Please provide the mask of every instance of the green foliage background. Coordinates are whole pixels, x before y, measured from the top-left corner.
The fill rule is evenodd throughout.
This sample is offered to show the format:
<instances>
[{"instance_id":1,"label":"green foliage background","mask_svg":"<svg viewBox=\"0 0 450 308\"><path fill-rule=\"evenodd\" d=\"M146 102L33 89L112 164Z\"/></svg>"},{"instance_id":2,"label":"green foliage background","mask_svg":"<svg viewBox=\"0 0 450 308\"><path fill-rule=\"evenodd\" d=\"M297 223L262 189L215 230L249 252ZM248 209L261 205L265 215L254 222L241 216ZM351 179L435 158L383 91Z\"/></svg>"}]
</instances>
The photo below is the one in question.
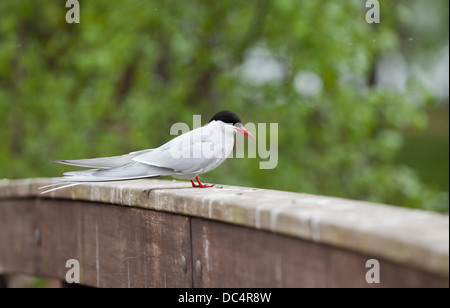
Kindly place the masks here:
<instances>
[{"instance_id":1,"label":"green foliage background","mask_svg":"<svg viewBox=\"0 0 450 308\"><path fill-rule=\"evenodd\" d=\"M238 113L245 122L279 123L279 165L273 170L259 170L259 159L231 159L202 178L208 182L268 188L338 196L448 212L448 195L423 183L413 169L396 163L396 156L401 148L404 129L424 127L427 119L423 108L433 100L416 79L408 80L408 95L375 87L373 81L375 63L381 54L405 49L405 35L414 19L411 1L381 1L382 22L377 25L366 24L364 1L300 1L294 0L198 1L81 1L81 24L66 24L65 1L43 0L0 1L0 178L57 176L68 168L48 163L52 159L69 159L114 155L157 146L170 139L169 130L174 122L192 123L192 114L202 114L204 123L218 110L229 109ZM268 50L286 69L281 81L257 85L242 76L243 64L256 45ZM319 97L301 97L292 84L299 71L313 71L323 79L323 91ZM417 32L415 49L423 39L429 46L435 42L426 34ZM438 4L448 12L448 1L433 1ZM341 78L343 73L352 76L354 82Z\"/></svg>"}]
</instances>

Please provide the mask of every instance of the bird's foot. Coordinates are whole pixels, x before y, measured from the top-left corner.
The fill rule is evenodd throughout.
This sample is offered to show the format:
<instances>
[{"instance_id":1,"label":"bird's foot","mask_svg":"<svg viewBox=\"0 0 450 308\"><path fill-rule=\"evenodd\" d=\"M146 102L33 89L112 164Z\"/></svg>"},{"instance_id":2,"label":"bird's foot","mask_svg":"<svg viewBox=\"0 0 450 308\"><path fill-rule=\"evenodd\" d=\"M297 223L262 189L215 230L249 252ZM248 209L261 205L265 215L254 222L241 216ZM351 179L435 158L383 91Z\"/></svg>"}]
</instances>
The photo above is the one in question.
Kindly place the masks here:
<instances>
[{"instance_id":1,"label":"bird's foot","mask_svg":"<svg viewBox=\"0 0 450 308\"><path fill-rule=\"evenodd\" d=\"M196 179L198 183L198 185L196 184L191 180L190 179L192 186L192 187L199 188L210 188L215 186L213 185L205 185L201 183L197 175Z\"/></svg>"},{"instance_id":2,"label":"bird's foot","mask_svg":"<svg viewBox=\"0 0 450 308\"><path fill-rule=\"evenodd\" d=\"M213 185L205 185L201 184L197 185L198 184L192 184L193 187L198 188L210 188L215 186Z\"/></svg>"}]
</instances>

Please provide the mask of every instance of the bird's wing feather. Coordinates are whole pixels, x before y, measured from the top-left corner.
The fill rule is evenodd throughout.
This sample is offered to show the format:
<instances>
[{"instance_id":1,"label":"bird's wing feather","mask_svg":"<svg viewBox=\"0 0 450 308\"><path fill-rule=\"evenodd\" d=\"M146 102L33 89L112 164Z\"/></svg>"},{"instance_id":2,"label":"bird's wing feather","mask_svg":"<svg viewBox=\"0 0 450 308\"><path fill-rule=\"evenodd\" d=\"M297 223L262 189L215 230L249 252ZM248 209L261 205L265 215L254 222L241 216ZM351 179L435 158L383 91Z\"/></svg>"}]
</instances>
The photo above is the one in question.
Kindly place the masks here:
<instances>
[{"instance_id":1,"label":"bird's wing feather","mask_svg":"<svg viewBox=\"0 0 450 308\"><path fill-rule=\"evenodd\" d=\"M170 168L176 172L183 173L202 173L209 166L222 158L212 156L207 158L203 157L177 156L172 156L169 149L164 149L166 150L159 151L150 156L140 156L132 159L143 164L165 168ZM192 146L196 146L195 144Z\"/></svg>"},{"instance_id":2,"label":"bird's wing feather","mask_svg":"<svg viewBox=\"0 0 450 308\"><path fill-rule=\"evenodd\" d=\"M219 161L224 160L225 152L223 142L217 138L218 132L212 131L218 128L208 128L204 126L193 130L177 137L151 152L141 154L132 158L132 160L144 164L172 169L176 172L189 174L190 173L201 173L208 169L209 166L214 165Z\"/></svg>"},{"instance_id":3,"label":"bird's wing feather","mask_svg":"<svg viewBox=\"0 0 450 308\"><path fill-rule=\"evenodd\" d=\"M133 162L120 166L107 169L94 169L79 171L75 171L64 173L64 180L71 182L85 182L108 181L124 180L142 178L173 175L174 171L172 169L164 168L143 164L136 162Z\"/></svg>"},{"instance_id":4,"label":"bird's wing feather","mask_svg":"<svg viewBox=\"0 0 450 308\"><path fill-rule=\"evenodd\" d=\"M153 149L148 149L146 150L138 151L123 155L118 156L106 157L95 158L74 160L56 160L52 162L62 164L76 166L80 167L95 168L109 168L116 167L127 164L127 163L131 162L134 157L153 151Z\"/></svg>"}]
</instances>

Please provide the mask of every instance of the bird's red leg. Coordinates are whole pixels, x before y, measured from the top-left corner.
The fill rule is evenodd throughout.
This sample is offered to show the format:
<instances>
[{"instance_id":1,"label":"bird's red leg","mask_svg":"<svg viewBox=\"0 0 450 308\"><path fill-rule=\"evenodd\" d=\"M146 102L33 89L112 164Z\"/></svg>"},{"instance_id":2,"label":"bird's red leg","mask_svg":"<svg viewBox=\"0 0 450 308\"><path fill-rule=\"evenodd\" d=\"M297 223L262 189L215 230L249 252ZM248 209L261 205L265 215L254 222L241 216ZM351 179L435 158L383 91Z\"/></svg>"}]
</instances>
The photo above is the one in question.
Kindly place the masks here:
<instances>
[{"instance_id":1,"label":"bird's red leg","mask_svg":"<svg viewBox=\"0 0 450 308\"><path fill-rule=\"evenodd\" d=\"M206 188L210 188L214 186L215 185L203 185L200 181L198 176L197 175L196 179L198 183L198 185L195 185L191 179L191 181L194 186L192 187Z\"/></svg>"},{"instance_id":2,"label":"bird's red leg","mask_svg":"<svg viewBox=\"0 0 450 308\"><path fill-rule=\"evenodd\" d=\"M191 179L190 181L192 185L192 187L198 187L198 185L196 185Z\"/></svg>"}]
</instances>

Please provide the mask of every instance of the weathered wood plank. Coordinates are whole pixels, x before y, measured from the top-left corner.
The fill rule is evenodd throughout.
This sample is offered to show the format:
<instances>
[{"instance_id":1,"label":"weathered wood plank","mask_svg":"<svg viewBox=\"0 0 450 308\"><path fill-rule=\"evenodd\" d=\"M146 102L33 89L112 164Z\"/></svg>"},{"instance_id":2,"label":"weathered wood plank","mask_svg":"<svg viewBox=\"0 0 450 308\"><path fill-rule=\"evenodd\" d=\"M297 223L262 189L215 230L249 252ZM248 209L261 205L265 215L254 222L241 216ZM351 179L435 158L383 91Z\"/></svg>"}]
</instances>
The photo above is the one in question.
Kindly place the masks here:
<instances>
[{"instance_id":1,"label":"weathered wood plank","mask_svg":"<svg viewBox=\"0 0 450 308\"><path fill-rule=\"evenodd\" d=\"M192 232L192 245L194 268L194 287L448 287L448 280L443 278L395 264L391 262L377 258L380 263L381 284L368 284L365 279L366 274L369 269L365 267L366 261L372 258L370 255L364 256L354 252L304 240L222 223L193 218L191 222ZM199 260L201 265L201 273L197 273L195 266Z\"/></svg>"},{"instance_id":2,"label":"weathered wood plank","mask_svg":"<svg viewBox=\"0 0 450 308\"><path fill-rule=\"evenodd\" d=\"M88 286L111 287L190 287L192 283L189 218L166 213L95 203L61 200L0 200L0 273L26 273L64 279L67 270L65 266L67 259L78 259L81 267L81 283ZM185 258L187 266L183 268L181 258Z\"/></svg>"},{"instance_id":3,"label":"weathered wood plank","mask_svg":"<svg viewBox=\"0 0 450 308\"><path fill-rule=\"evenodd\" d=\"M0 289L5 288L9 287L8 286L7 279L6 275L0 275Z\"/></svg>"},{"instance_id":4,"label":"weathered wood plank","mask_svg":"<svg viewBox=\"0 0 450 308\"><path fill-rule=\"evenodd\" d=\"M420 210L415 210L354 200L287 192L241 187L223 186L219 185L209 189L193 189L189 183L180 181L147 180L95 183L89 183L41 195L38 187L51 183L51 179L26 179L22 180L0 180L0 199L36 197L98 202L130 206L206 219L215 220L289 236L353 251L365 255L371 255L419 270L428 272L449 279L449 216Z\"/></svg>"},{"instance_id":5,"label":"weathered wood plank","mask_svg":"<svg viewBox=\"0 0 450 308\"><path fill-rule=\"evenodd\" d=\"M37 187L48 184L48 179L0 181L0 273L25 273L65 279L65 262L69 259L78 259L81 265L81 282L89 286L111 287L218 286L240 287L448 287L448 265L449 249L448 216L358 201L239 187L217 187L206 190L193 189L180 182L154 180L86 184L52 193L41 200ZM378 259L381 264L381 285L368 285L365 280L366 271L365 262L369 259ZM202 268L199 274L194 271L198 260Z\"/></svg>"}]
</instances>

